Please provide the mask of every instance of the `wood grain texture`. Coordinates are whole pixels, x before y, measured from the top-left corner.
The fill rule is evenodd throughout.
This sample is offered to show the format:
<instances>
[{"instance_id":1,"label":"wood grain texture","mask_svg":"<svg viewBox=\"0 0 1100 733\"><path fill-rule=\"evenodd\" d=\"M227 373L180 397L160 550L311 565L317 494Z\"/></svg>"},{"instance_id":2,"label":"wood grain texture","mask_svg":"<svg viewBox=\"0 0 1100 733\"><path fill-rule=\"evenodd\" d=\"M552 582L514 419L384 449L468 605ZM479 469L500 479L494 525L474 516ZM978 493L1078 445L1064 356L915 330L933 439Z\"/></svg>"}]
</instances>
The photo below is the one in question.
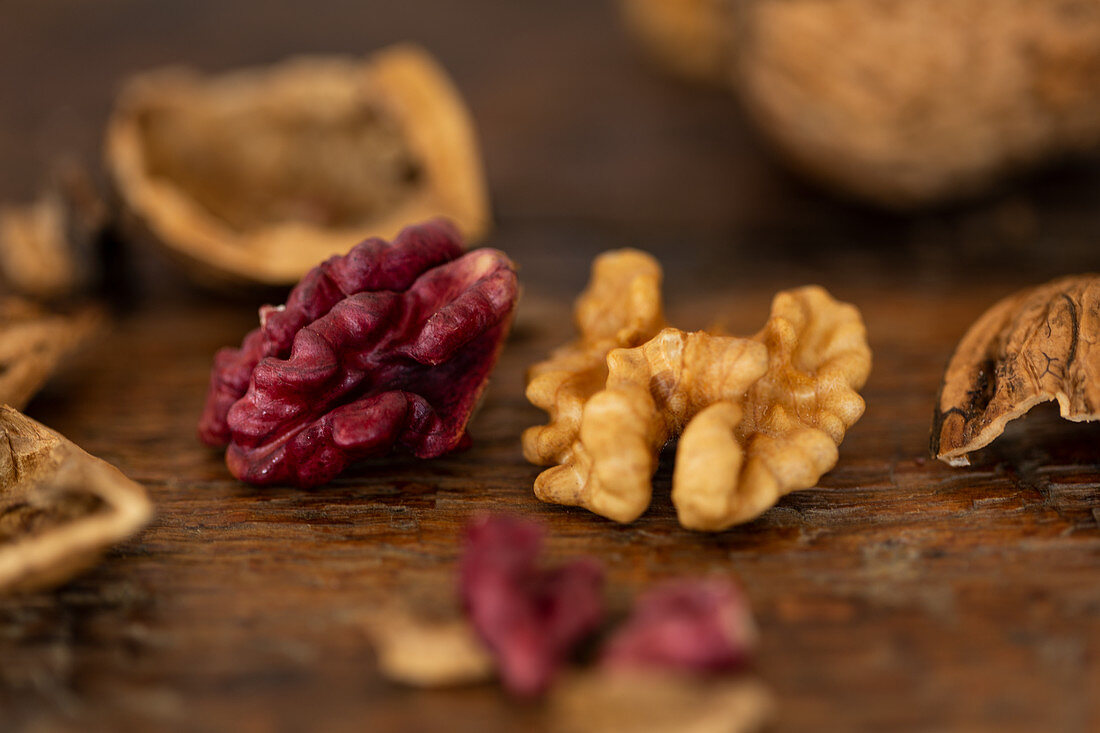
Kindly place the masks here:
<instances>
[{"instance_id":1,"label":"wood grain texture","mask_svg":"<svg viewBox=\"0 0 1100 733\"><path fill-rule=\"evenodd\" d=\"M91 161L113 89L126 73L172 60L219 68L306 51L364 51L404 37L421 40L452 70L480 125L498 222L490 242L516 258L526 290L512 334L473 427L472 450L425 463L400 457L368 463L319 490L251 489L231 479L220 456L194 439L212 354L253 327L262 295L226 299L193 289L159 255L133 247L134 301L109 333L27 407L29 414L148 486L158 512L150 527L91 572L56 592L0 600L0 730L493 731L540 729L541 708L513 703L493 686L433 693L404 690L379 679L361 624L368 610L399 592L448 599L461 526L472 513L489 508L530 514L549 525L554 555L592 554L606 562L616 606L660 577L706 573L729 575L744 584L763 633L757 671L779 696L778 730L1095 730L1100 724L1100 426L1064 424L1048 411L1018 421L968 469L952 469L926 457L933 402L947 357L971 321L1002 295L1060 274L1096 269L1100 229L1100 167L1085 165L1051 172L964 207L901 219L859 209L804 187L770 162L729 99L652 76L618 31L610 7L598 3L416 2L370 7L351 2L318 2L305 19L297 3L183 2L8 0L0 28L0 99L0 142L0 194L27 197L47 160L62 150ZM518 435L543 416L522 398L523 369L570 336L569 311L595 253L626 244L646 249L665 262L669 319L688 328L720 323L737 334L760 328L774 290L816 281L864 310L874 355L865 415L840 447L840 464L813 489L792 494L754 523L711 536L680 530L668 496L672 463L663 459L651 509L628 527L535 500L530 488L539 468L523 462Z\"/></svg>"}]
</instances>

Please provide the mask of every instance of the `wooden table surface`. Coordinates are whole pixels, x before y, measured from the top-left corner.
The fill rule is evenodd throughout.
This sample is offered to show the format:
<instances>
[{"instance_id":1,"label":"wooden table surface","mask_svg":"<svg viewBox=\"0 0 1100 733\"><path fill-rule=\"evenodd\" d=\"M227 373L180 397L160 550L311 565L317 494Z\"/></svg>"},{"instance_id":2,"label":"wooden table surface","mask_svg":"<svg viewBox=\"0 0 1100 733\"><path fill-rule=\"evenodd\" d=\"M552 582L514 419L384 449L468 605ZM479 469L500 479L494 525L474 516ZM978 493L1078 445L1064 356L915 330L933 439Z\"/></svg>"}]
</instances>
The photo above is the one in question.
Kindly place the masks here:
<instances>
[{"instance_id":1,"label":"wooden table surface","mask_svg":"<svg viewBox=\"0 0 1100 733\"><path fill-rule=\"evenodd\" d=\"M320 490L252 489L231 479L220 456L194 439L212 353L254 326L260 295L229 298L197 290L156 253L132 247L132 303L103 339L26 410L147 486L158 512L148 529L110 553L100 566L55 592L0 600L0 730L507 731L540 727L543 707L512 702L493 685L452 692L416 692L380 679L361 624L372 607L401 593L449 593L460 528L473 512L500 508L545 521L554 555L592 554L605 562L616 603L663 577L718 573L744 584L763 635L756 668L780 701L776 730L901 730L1086 731L1100 728L1100 426L1064 424L1046 409L1015 426L968 470L927 460L929 424L943 365L968 324L1001 295L1057 275L1100 268L1100 165L1080 163L1040 173L975 202L909 217L878 213L825 195L785 172L756 139L729 95L679 84L652 72L622 34L608 3L410 0L400 3L203 0L4 0L0 5L0 197L33 196L51 162L69 154L95 165L101 128L120 79L139 69L185 61L210 70L271 61L301 52L361 53L397 40L421 40L448 67L471 105L482 139L497 223L489 242L518 261L525 292L515 327L473 427L474 449L426 463L398 457L366 464ZM518 434L541 417L522 397L524 368L570 336L569 310L596 252L626 244L648 249L666 266L666 299L673 322L751 333L763 323L774 290L813 281L863 308L875 355L865 414L842 445L839 465L813 489L790 495L757 521L716 535L680 530L668 497L671 459L661 462L653 507L636 523L622 527L583 511L539 504L530 489L538 469L523 462Z\"/></svg>"}]
</instances>

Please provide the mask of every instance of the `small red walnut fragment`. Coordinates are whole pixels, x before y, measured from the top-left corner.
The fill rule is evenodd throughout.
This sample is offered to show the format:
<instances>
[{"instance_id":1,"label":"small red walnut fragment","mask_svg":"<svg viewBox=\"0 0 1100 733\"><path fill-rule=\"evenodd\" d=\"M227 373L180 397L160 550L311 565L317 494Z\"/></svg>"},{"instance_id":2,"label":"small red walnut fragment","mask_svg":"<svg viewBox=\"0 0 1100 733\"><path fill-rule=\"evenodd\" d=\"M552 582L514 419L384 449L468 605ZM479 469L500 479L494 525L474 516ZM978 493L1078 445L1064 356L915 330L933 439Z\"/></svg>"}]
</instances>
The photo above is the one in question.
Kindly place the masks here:
<instances>
[{"instance_id":1,"label":"small red walnut fragment","mask_svg":"<svg viewBox=\"0 0 1100 733\"><path fill-rule=\"evenodd\" d=\"M0 402L19 409L25 406L58 368L99 330L102 320L100 312L91 306L68 313L51 312L42 307L18 297L0 297Z\"/></svg>"},{"instance_id":2,"label":"small red walnut fragment","mask_svg":"<svg viewBox=\"0 0 1100 733\"><path fill-rule=\"evenodd\" d=\"M484 516L469 525L460 571L460 589L465 608L474 627L496 657L504 684L512 692L521 695L534 695L544 691L576 645L597 629L603 618L603 572L594 560L578 559L558 567L544 568L537 565L544 535L539 526L528 521L508 516Z\"/></svg>"},{"instance_id":3,"label":"small red walnut fragment","mask_svg":"<svg viewBox=\"0 0 1100 733\"><path fill-rule=\"evenodd\" d=\"M1057 400L1062 418L1076 422L1100 419L1100 352L1091 349L1100 333L1100 275L1090 274L1063 278L1013 294L994 305L973 324L958 345L945 374L933 420L931 451L937 458L955 466L969 465L968 454L991 443L1004 430L1006 423L1024 414L1040 402Z\"/></svg>"},{"instance_id":4,"label":"small red walnut fragment","mask_svg":"<svg viewBox=\"0 0 1100 733\"><path fill-rule=\"evenodd\" d=\"M261 308L261 327L247 335L240 349L222 349L216 356L206 406L199 426L200 438L212 445L228 445L226 460L233 475L252 484L290 482L304 488L328 482L353 462L402 446L420 458L432 458L451 451L467 441L466 424L486 384L507 333L519 288L512 263L498 250L482 249L463 254L457 232L442 219L404 229L392 243L371 238L309 272L291 293L285 306Z\"/></svg>"},{"instance_id":5,"label":"small red walnut fragment","mask_svg":"<svg viewBox=\"0 0 1100 733\"><path fill-rule=\"evenodd\" d=\"M56 433L8 406L0 406L0 593L37 590L59 585L96 562L106 548L133 535L148 521L152 510L143 488L106 463L90 455Z\"/></svg>"},{"instance_id":6,"label":"small red walnut fragment","mask_svg":"<svg viewBox=\"0 0 1100 733\"><path fill-rule=\"evenodd\" d=\"M631 616L604 645L601 655L602 664L613 669L636 668L663 669L683 672L710 673L736 671L746 663L756 642L756 630L746 601L737 587L721 578L706 579L682 579L669 581L646 592L638 598Z\"/></svg>"}]
</instances>

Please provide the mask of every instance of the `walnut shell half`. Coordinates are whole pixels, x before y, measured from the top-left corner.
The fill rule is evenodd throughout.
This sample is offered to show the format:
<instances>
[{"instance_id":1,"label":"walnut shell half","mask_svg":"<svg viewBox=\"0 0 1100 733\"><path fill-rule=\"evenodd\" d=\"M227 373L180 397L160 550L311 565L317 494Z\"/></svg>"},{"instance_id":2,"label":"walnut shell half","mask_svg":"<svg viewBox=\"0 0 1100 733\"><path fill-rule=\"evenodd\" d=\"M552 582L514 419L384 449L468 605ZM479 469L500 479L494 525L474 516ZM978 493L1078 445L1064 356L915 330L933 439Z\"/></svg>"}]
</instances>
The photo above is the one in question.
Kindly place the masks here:
<instances>
[{"instance_id":1,"label":"walnut shell half","mask_svg":"<svg viewBox=\"0 0 1100 733\"><path fill-rule=\"evenodd\" d=\"M404 45L385 49L362 61L338 58L298 58L267 68L238 71L208 78L180 67L155 71L133 78L123 91L107 128L105 157L122 200L160 242L206 280L291 285L317 263L367 236L393 237L404 225L436 216L451 218L469 242L485 235L490 219L483 173L473 125L463 101L441 67L421 48Z\"/></svg>"},{"instance_id":2,"label":"walnut shell half","mask_svg":"<svg viewBox=\"0 0 1100 733\"><path fill-rule=\"evenodd\" d=\"M1090 274L1063 278L1013 294L994 305L975 322L961 340L948 365L934 415L931 445L932 455L954 466L970 465L968 454L989 444L1002 433L1007 422L1021 416L1040 402L1058 400L1062 418L1073 421L1100 420L1100 351L1091 350L1100 333L1100 275Z\"/></svg>"},{"instance_id":3,"label":"walnut shell half","mask_svg":"<svg viewBox=\"0 0 1100 733\"><path fill-rule=\"evenodd\" d=\"M59 585L93 564L107 547L131 536L147 523L153 510L143 488L107 463L84 452L65 438L6 405L0 405L0 593L35 590Z\"/></svg>"}]
</instances>

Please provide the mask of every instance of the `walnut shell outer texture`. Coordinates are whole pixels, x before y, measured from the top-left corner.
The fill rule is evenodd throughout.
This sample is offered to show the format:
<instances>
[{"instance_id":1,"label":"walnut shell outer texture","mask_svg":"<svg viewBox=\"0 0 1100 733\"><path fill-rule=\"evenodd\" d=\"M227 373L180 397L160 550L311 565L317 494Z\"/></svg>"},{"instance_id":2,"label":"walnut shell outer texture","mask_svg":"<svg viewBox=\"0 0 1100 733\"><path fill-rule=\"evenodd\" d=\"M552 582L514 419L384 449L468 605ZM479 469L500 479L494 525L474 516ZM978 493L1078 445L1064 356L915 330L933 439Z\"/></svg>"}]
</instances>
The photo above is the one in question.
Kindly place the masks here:
<instances>
[{"instance_id":1,"label":"walnut shell outer texture","mask_svg":"<svg viewBox=\"0 0 1100 733\"><path fill-rule=\"evenodd\" d=\"M964 335L946 369L933 420L931 451L936 458L955 466L970 465L969 454L989 444L1002 433L1007 423L1023 415L1040 402L1057 400L1062 418L1073 421L1091 421L1100 418L1100 350L1093 348L1100 332L1100 275L1090 274L1063 278L1007 296L984 313Z\"/></svg>"},{"instance_id":2,"label":"walnut shell outer texture","mask_svg":"<svg viewBox=\"0 0 1100 733\"><path fill-rule=\"evenodd\" d=\"M750 0L736 4L737 62L735 81L743 102L781 152L813 177L858 197L891 207L905 208L980 192L1007 174L1065 154L1095 151L1100 143L1100 1L1039 0Z\"/></svg>"},{"instance_id":3,"label":"walnut shell outer texture","mask_svg":"<svg viewBox=\"0 0 1100 733\"><path fill-rule=\"evenodd\" d=\"M133 535L148 522L153 509L142 486L124 476L118 469L84 452L62 436L8 406L0 404L0 593L33 591L60 585L96 562L108 547Z\"/></svg>"},{"instance_id":4,"label":"walnut shell outer texture","mask_svg":"<svg viewBox=\"0 0 1100 733\"><path fill-rule=\"evenodd\" d=\"M162 246L199 281L220 286L248 283L292 285L317 263L367 235L391 239L406 224L440 215L454 221L468 242L484 237L491 223L487 189L474 125L463 99L441 66L422 47L400 43L360 60L338 57L298 57L270 66L205 77L194 70L174 67L146 72L131 79L120 94L105 133L104 158L131 225ZM355 188L360 172L392 159L396 151L369 149L366 160L356 160L357 148L334 148L326 143L361 125L383 125L416 167L416 177L400 197L362 217L330 222L316 219L325 195L339 197L345 207L364 197ZM182 181L155 169L149 131L156 122L172 119L182 117L176 128L176 158L185 161L203 185L215 186L213 200L232 195L249 197L241 207L247 215L270 189L297 186L297 208L252 225L236 225L209 209ZM304 180L326 181L327 194L311 190ZM217 196L228 176L241 177ZM302 151L317 150L316 160Z\"/></svg>"},{"instance_id":5,"label":"walnut shell outer texture","mask_svg":"<svg viewBox=\"0 0 1100 733\"><path fill-rule=\"evenodd\" d=\"M673 71L734 89L761 132L794 167L836 191L889 208L906 209L981 193L1006 176L1058 157L1100 151L1100 15L1099 0L703 0L622 0L624 21L651 55Z\"/></svg>"}]
</instances>

